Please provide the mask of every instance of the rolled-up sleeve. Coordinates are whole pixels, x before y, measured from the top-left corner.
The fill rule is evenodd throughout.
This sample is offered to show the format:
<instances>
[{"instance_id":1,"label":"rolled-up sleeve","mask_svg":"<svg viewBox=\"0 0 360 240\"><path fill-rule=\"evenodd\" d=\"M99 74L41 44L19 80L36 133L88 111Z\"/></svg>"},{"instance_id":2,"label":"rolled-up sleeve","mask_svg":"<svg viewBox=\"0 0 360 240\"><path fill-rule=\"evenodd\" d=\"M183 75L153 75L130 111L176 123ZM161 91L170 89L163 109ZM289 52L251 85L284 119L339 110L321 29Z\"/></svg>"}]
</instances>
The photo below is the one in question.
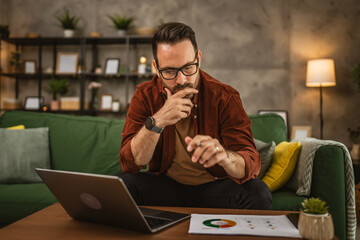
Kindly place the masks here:
<instances>
[{"instance_id":1,"label":"rolled-up sleeve","mask_svg":"<svg viewBox=\"0 0 360 240\"><path fill-rule=\"evenodd\" d=\"M239 179L230 176L234 181L240 184L256 177L259 174L261 165L260 156L255 147L252 134L251 128L251 123L243 107L240 97L238 92L232 94L224 104L221 112L220 110L220 132L221 138L225 146L225 148L237 153L242 156L245 162L245 175L243 178Z\"/></svg>"},{"instance_id":2,"label":"rolled-up sleeve","mask_svg":"<svg viewBox=\"0 0 360 240\"><path fill-rule=\"evenodd\" d=\"M140 166L136 165L134 157L131 150L131 141L144 125L145 120L147 116L151 115L146 111L146 101L143 96L138 89L135 92L130 105L123 130L122 135L122 140L120 152L120 163L123 171L125 172L138 173L142 168L146 168L146 165Z\"/></svg>"}]
</instances>

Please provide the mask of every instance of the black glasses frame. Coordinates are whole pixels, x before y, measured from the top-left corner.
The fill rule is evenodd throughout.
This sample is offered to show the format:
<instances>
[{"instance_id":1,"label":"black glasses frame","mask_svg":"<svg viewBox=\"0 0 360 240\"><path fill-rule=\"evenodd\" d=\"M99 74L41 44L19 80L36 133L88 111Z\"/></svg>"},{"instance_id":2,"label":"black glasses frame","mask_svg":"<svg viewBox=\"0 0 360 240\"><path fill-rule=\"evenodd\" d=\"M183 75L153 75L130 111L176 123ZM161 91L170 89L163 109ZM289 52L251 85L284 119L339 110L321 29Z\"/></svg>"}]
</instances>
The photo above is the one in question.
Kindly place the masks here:
<instances>
[{"instance_id":1,"label":"black glasses frame","mask_svg":"<svg viewBox=\"0 0 360 240\"><path fill-rule=\"evenodd\" d=\"M186 76L191 76L197 73L198 71L199 65L197 53L195 57L197 62L195 63L187 64L179 68L167 68L160 70L158 66L158 64L156 61L157 68L159 72L163 79L168 80L172 80L176 78L178 74L179 70L180 71ZM165 78L163 75L163 71L167 71L165 70L176 70L176 73L174 77L172 78ZM184 73L183 68L185 68L189 66L193 66L194 64L196 67L196 71L194 73L190 74L186 74Z\"/></svg>"}]
</instances>

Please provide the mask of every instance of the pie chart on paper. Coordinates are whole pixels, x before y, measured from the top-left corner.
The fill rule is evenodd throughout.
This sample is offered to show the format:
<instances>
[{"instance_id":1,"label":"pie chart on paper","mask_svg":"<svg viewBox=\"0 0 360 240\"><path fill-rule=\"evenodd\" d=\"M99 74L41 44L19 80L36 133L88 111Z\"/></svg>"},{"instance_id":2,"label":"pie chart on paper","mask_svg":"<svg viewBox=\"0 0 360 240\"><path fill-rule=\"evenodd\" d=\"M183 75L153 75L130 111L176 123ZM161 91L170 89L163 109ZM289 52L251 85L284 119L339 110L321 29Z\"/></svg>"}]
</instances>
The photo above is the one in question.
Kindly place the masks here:
<instances>
[{"instance_id":1,"label":"pie chart on paper","mask_svg":"<svg viewBox=\"0 0 360 240\"><path fill-rule=\"evenodd\" d=\"M237 223L231 220L225 219L210 219L203 221L203 223L206 226L216 228L227 228L234 227L236 224Z\"/></svg>"}]
</instances>

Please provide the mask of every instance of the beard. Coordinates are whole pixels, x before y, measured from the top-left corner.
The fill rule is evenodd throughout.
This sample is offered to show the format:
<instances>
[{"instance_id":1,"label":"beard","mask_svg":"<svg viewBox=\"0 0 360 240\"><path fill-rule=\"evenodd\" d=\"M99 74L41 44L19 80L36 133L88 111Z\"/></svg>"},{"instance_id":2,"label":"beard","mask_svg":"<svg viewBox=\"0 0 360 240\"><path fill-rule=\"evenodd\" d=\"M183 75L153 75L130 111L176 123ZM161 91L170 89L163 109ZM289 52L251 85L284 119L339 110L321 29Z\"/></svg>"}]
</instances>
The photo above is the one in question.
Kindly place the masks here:
<instances>
[{"instance_id":1,"label":"beard","mask_svg":"<svg viewBox=\"0 0 360 240\"><path fill-rule=\"evenodd\" d=\"M200 76L198 75L194 84L190 83L191 82L186 82L186 83L182 85L180 84L178 84L171 89L170 89L173 94L174 94L186 88L196 88L197 83L198 84ZM194 95L192 92L191 94L187 94L184 98L193 99Z\"/></svg>"}]
</instances>

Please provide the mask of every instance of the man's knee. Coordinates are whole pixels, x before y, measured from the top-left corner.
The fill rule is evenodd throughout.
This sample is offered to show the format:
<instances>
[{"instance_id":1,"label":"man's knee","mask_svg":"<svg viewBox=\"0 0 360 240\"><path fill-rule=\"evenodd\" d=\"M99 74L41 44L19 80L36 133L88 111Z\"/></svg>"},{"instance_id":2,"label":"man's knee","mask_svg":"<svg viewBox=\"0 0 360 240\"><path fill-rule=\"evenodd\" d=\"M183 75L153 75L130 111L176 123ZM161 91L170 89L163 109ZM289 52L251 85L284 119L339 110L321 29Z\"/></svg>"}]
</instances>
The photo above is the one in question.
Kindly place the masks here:
<instances>
[{"instance_id":1,"label":"man's knee","mask_svg":"<svg viewBox=\"0 0 360 240\"><path fill-rule=\"evenodd\" d=\"M240 195L240 197L237 197L237 204L236 202L237 207L235 208L248 209L269 210L271 209L272 201L272 196L270 191L266 184L260 180L256 179L252 179L242 185L245 187L241 190L246 192L245 193Z\"/></svg>"}]
</instances>

